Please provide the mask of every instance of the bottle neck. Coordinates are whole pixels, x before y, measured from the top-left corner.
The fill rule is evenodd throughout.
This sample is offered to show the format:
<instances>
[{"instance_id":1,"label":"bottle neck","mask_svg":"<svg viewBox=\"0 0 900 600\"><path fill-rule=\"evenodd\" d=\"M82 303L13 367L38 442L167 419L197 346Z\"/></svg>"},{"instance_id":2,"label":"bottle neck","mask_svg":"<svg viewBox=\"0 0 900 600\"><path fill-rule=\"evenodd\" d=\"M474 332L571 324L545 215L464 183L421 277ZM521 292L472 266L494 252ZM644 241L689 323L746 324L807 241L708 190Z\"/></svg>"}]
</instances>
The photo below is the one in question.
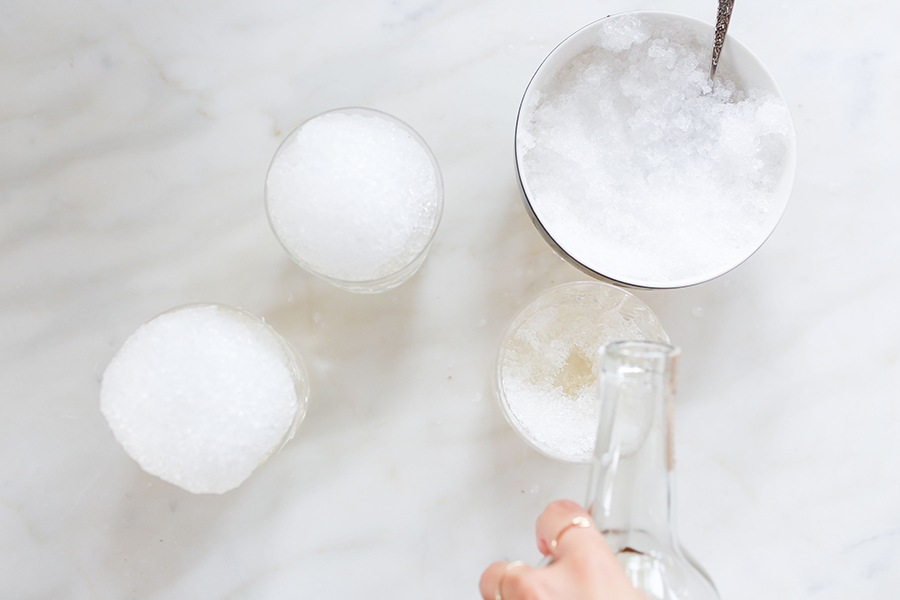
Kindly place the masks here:
<instances>
[{"instance_id":1,"label":"bottle neck","mask_svg":"<svg viewBox=\"0 0 900 600\"><path fill-rule=\"evenodd\" d=\"M673 545L674 515L672 498L673 472L665 468L665 461L660 452L660 456L635 455L613 458L598 479L601 481L590 509L593 519L606 538L615 553L633 545L634 536L651 536L658 544Z\"/></svg>"},{"instance_id":2,"label":"bottle neck","mask_svg":"<svg viewBox=\"0 0 900 600\"><path fill-rule=\"evenodd\" d=\"M671 407L674 387L672 357L667 355L655 361L637 360L632 357L610 357L607 349L600 378L601 417L598 429L597 445L589 490L588 507L599 529L603 531L614 552L630 549L640 551L655 547L668 547L674 544L673 484L671 433Z\"/></svg>"}]
</instances>

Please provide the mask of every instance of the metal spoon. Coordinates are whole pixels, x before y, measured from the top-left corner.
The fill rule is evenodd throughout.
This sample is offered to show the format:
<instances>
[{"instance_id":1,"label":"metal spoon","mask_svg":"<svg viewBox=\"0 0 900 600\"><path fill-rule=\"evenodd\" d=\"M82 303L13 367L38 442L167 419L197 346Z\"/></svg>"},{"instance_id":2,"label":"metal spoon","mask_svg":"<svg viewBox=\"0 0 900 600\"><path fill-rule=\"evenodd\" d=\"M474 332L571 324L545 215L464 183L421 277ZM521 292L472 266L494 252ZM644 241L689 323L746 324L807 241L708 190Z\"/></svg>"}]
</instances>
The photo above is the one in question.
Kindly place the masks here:
<instances>
[{"instance_id":1,"label":"metal spoon","mask_svg":"<svg viewBox=\"0 0 900 600\"><path fill-rule=\"evenodd\" d=\"M721 51L725 41L726 35L732 12L734 0L719 0L716 24L714 44L709 75L711 86L714 82L714 79L718 64Z\"/></svg>"}]
</instances>

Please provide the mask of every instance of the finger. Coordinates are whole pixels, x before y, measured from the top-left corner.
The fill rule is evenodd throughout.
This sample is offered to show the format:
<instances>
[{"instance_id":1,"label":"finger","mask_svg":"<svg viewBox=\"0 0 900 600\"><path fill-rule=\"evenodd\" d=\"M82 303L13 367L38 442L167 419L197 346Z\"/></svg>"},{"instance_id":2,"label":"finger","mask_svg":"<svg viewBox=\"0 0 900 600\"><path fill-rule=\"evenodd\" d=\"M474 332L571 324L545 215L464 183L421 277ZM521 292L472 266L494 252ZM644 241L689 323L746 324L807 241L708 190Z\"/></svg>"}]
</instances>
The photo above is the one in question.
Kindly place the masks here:
<instances>
[{"instance_id":1,"label":"finger","mask_svg":"<svg viewBox=\"0 0 900 600\"><path fill-rule=\"evenodd\" d=\"M574 502L564 500L551 503L539 517L536 525L539 550L553 556L554 562L546 571L564 572L564 580L578 582L591 588L606 590L608 594L604 598L638 599L643 598L632 586L601 533L591 520L589 527L572 526L573 520L589 518L588 513ZM557 541L555 549L551 548L553 540Z\"/></svg>"},{"instance_id":2,"label":"finger","mask_svg":"<svg viewBox=\"0 0 900 600\"><path fill-rule=\"evenodd\" d=\"M550 504L539 517L536 524L536 533L538 549L543 555L553 555L555 559L564 556L571 548L576 547L580 544L586 544L596 549L609 551L599 531L594 526L589 514L577 504L568 500L560 500Z\"/></svg>"},{"instance_id":3,"label":"finger","mask_svg":"<svg viewBox=\"0 0 900 600\"><path fill-rule=\"evenodd\" d=\"M497 562L488 567L482 575L479 585L479 589L484 600L497 600L498 593L502 600L516 600L515 590L519 589L520 578L527 572L533 570L533 567L518 561L515 562Z\"/></svg>"}]
</instances>

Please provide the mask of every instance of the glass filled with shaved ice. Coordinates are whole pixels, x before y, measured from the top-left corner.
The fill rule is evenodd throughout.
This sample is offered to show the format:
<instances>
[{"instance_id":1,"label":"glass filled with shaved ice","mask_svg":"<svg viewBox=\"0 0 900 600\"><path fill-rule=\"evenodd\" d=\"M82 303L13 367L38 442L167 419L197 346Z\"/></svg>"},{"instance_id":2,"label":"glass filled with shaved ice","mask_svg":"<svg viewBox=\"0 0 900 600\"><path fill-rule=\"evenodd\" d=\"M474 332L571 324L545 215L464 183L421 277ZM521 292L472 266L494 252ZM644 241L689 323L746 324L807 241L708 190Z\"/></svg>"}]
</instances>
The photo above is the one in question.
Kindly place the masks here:
<instances>
[{"instance_id":1,"label":"glass filled with shaved ice","mask_svg":"<svg viewBox=\"0 0 900 600\"><path fill-rule=\"evenodd\" d=\"M437 161L428 146L415 130L392 115L368 108L351 107L328 111L306 121L288 135L275 154L267 174L265 189L267 215L273 232L291 258L304 269L343 289L358 293L376 293L394 288L413 276L424 261L439 224L443 202L442 178Z\"/></svg>"},{"instance_id":2,"label":"glass filled with shaved ice","mask_svg":"<svg viewBox=\"0 0 900 600\"><path fill-rule=\"evenodd\" d=\"M291 439L306 413L309 389L306 371L300 357L286 341L265 322L240 309L218 304L193 304L169 310L139 327L124 343L105 370L101 383L100 408L115 438L143 470L193 493L224 493L241 485L257 468Z\"/></svg>"},{"instance_id":3,"label":"glass filled with shaved ice","mask_svg":"<svg viewBox=\"0 0 900 600\"><path fill-rule=\"evenodd\" d=\"M529 445L548 457L572 463L588 463L593 456L600 410L598 386L602 348L608 343L626 340L644 340L668 344L669 339L657 316L642 300L619 287L598 281L578 281L549 288L520 309L508 325L496 359L494 385L504 415L511 426Z\"/></svg>"}]
</instances>

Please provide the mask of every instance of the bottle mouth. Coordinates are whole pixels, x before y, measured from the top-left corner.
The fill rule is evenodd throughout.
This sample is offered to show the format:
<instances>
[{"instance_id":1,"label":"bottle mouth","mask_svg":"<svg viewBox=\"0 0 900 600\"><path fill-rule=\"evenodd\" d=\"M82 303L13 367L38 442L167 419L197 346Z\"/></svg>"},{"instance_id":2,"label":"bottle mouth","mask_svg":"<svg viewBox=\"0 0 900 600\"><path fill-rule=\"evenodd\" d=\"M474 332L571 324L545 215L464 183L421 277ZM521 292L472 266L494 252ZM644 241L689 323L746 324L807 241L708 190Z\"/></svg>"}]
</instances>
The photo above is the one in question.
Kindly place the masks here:
<instances>
[{"instance_id":1,"label":"bottle mouth","mask_svg":"<svg viewBox=\"0 0 900 600\"><path fill-rule=\"evenodd\" d=\"M621 341L608 344L603 348L602 370L607 373L616 372L645 372L662 373L671 368L674 361L680 354L680 349L674 346L655 342L641 341Z\"/></svg>"},{"instance_id":2,"label":"bottle mouth","mask_svg":"<svg viewBox=\"0 0 900 600\"><path fill-rule=\"evenodd\" d=\"M668 421L668 408L660 409L658 402L662 399L664 406L675 391L675 359L680 353L679 348L667 344L645 341L624 341L610 343L604 347L602 354L600 382L601 422L598 428L597 452L603 452L621 457L631 456L642 448L654 424Z\"/></svg>"}]
</instances>

